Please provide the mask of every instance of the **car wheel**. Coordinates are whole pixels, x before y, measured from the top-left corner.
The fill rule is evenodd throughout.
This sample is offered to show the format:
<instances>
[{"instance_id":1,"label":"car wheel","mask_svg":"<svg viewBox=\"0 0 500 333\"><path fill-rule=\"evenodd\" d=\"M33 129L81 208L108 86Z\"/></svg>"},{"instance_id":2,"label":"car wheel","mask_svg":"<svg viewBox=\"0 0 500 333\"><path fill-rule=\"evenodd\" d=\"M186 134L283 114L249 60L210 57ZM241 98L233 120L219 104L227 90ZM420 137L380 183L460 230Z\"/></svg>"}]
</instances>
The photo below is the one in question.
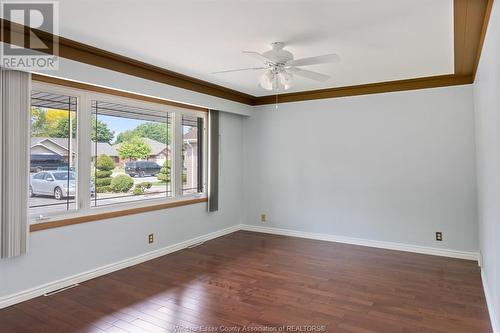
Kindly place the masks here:
<instances>
[{"instance_id":1,"label":"car wheel","mask_svg":"<svg viewBox=\"0 0 500 333\"><path fill-rule=\"evenodd\" d=\"M35 194L34 194L32 186L29 186L29 197L31 198L35 196Z\"/></svg>"},{"instance_id":2,"label":"car wheel","mask_svg":"<svg viewBox=\"0 0 500 333\"><path fill-rule=\"evenodd\" d=\"M61 189L62 188L56 187L54 191L54 198L57 200L59 200L63 199L63 193Z\"/></svg>"},{"instance_id":3,"label":"car wheel","mask_svg":"<svg viewBox=\"0 0 500 333\"><path fill-rule=\"evenodd\" d=\"M142 170L139 174L140 179L141 178L144 178L145 174Z\"/></svg>"}]
</instances>

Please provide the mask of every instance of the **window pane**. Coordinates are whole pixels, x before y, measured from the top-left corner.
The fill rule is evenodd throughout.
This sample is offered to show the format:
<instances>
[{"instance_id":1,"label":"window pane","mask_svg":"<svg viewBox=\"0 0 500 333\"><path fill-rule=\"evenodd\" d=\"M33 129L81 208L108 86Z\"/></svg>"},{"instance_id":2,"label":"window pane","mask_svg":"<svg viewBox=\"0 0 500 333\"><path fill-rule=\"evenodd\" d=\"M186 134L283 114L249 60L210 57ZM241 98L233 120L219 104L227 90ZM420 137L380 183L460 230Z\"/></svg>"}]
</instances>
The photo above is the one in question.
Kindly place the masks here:
<instances>
[{"instance_id":1,"label":"window pane","mask_svg":"<svg viewBox=\"0 0 500 333\"><path fill-rule=\"evenodd\" d=\"M166 112L144 109L113 103L98 101L92 101L92 161L91 170L93 191L91 203L92 207L135 201L168 197L172 195L170 166L171 162L171 115Z\"/></svg>"},{"instance_id":2,"label":"window pane","mask_svg":"<svg viewBox=\"0 0 500 333\"><path fill-rule=\"evenodd\" d=\"M37 91L33 91L31 98L31 132L30 163L29 208L30 214L38 217L66 211L76 209L77 177L77 147L76 143L77 133L77 98L69 96Z\"/></svg>"},{"instance_id":3,"label":"window pane","mask_svg":"<svg viewBox=\"0 0 500 333\"><path fill-rule=\"evenodd\" d=\"M190 194L203 192L203 168L202 163L203 141L203 118L200 117L183 115L182 118L182 125L183 143L182 150L183 154L182 185L182 194Z\"/></svg>"}]
</instances>

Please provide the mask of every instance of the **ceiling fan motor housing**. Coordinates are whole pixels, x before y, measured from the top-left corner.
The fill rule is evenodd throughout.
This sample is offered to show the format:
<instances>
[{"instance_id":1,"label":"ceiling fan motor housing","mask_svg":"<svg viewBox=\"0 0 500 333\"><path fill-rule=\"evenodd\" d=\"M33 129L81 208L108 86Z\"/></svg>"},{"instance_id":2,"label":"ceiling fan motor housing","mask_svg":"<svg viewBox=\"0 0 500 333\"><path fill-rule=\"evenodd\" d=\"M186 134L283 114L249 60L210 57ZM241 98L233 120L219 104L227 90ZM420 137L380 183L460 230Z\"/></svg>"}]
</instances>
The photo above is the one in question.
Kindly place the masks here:
<instances>
[{"instance_id":1,"label":"ceiling fan motor housing","mask_svg":"<svg viewBox=\"0 0 500 333\"><path fill-rule=\"evenodd\" d=\"M276 64L280 64L284 65L287 61L293 60L293 55L292 53L288 51L283 49L285 45L281 42L275 42L271 44L272 48L272 49L263 53L263 56L270 59Z\"/></svg>"}]
</instances>

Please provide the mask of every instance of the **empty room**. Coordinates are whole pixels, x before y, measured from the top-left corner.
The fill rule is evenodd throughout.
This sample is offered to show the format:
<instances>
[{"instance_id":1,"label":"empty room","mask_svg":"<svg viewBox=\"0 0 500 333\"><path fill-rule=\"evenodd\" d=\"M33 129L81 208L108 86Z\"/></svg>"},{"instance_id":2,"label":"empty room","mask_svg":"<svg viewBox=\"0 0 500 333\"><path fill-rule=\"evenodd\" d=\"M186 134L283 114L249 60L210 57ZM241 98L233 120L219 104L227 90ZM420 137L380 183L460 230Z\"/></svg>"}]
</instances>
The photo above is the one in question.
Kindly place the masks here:
<instances>
[{"instance_id":1,"label":"empty room","mask_svg":"<svg viewBox=\"0 0 500 333\"><path fill-rule=\"evenodd\" d=\"M493 0L65 0L0 1L0 333L295 332L382 333L500 333L500 4Z\"/></svg>"}]
</instances>

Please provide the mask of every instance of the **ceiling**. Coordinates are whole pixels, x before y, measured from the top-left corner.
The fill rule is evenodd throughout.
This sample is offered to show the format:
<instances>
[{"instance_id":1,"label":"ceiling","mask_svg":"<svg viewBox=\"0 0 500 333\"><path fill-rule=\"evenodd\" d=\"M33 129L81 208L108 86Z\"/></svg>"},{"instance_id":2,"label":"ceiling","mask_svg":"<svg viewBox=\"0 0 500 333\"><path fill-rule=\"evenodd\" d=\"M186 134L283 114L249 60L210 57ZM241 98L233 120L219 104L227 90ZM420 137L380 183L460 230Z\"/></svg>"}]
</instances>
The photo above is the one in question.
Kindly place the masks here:
<instances>
[{"instance_id":1,"label":"ceiling","mask_svg":"<svg viewBox=\"0 0 500 333\"><path fill-rule=\"evenodd\" d=\"M340 63L310 66L306 68L331 75L332 79L322 83L299 78L289 92L301 91L448 74L454 73L453 20L453 0L329 0L323 1L295 0L223 0L173 1L89 0L79 1L61 0L60 5L60 35L81 42L177 72L256 96L270 95L257 85L260 72L227 73L215 75L210 72L229 69L260 66L260 62L242 54L241 50L266 51L272 41L283 41L296 58L336 53L343 59Z\"/></svg>"}]
</instances>

